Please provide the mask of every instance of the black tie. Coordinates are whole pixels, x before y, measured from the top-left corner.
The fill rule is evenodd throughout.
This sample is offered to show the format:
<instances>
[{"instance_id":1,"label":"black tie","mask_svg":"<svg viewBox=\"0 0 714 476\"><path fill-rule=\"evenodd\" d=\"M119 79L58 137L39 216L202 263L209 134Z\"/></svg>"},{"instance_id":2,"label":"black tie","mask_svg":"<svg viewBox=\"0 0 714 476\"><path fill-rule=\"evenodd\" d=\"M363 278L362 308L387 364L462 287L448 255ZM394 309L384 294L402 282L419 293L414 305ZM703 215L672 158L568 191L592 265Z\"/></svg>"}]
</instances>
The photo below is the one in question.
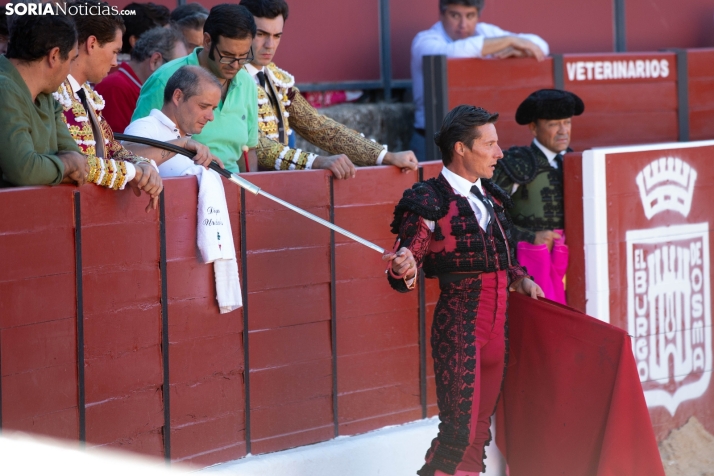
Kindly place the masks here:
<instances>
[{"instance_id":1,"label":"black tie","mask_svg":"<svg viewBox=\"0 0 714 476\"><path fill-rule=\"evenodd\" d=\"M477 197L484 205L489 213L490 219L488 227L489 231L493 221L494 223L496 219L494 210L492 205L490 201L485 198L482 193L478 186L475 185L470 188L471 193Z\"/></svg>"},{"instance_id":2,"label":"black tie","mask_svg":"<svg viewBox=\"0 0 714 476\"><path fill-rule=\"evenodd\" d=\"M95 114L94 109L89 106L85 91L81 86L77 93L80 98L81 102L84 107L91 125L95 143L95 152L97 157L104 158L105 156L104 141L99 122Z\"/></svg>"},{"instance_id":3,"label":"black tie","mask_svg":"<svg viewBox=\"0 0 714 476\"><path fill-rule=\"evenodd\" d=\"M275 115L277 119L278 127L278 139L280 143L285 143L285 128L283 118L278 101L277 97L271 83L267 81L266 75L263 71L259 71L256 75L259 81L260 85L265 91L275 111Z\"/></svg>"},{"instance_id":4,"label":"black tie","mask_svg":"<svg viewBox=\"0 0 714 476\"><path fill-rule=\"evenodd\" d=\"M560 153L555 156L554 160L558 167L558 173L562 183L563 173L563 157Z\"/></svg>"},{"instance_id":5,"label":"black tie","mask_svg":"<svg viewBox=\"0 0 714 476\"><path fill-rule=\"evenodd\" d=\"M266 83L265 74L263 71L259 71L257 74L258 79L261 87L264 89L265 89Z\"/></svg>"}]
</instances>

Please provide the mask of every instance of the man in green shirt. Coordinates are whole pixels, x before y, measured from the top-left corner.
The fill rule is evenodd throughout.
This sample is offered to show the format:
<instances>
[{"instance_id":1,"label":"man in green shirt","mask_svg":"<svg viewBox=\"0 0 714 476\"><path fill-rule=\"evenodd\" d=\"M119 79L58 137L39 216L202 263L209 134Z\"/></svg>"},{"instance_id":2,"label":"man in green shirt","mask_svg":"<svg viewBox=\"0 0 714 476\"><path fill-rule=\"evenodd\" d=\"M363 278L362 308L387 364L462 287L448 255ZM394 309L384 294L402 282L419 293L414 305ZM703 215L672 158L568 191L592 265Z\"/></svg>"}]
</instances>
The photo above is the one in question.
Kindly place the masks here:
<instances>
[{"instance_id":1,"label":"man in green shirt","mask_svg":"<svg viewBox=\"0 0 714 476\"><path fill-rule=\"evenodd\" d=\"M243 145L249 148L249 170L257 171L257 157L255 151L258 141L257 96L255 82L242 66L252 60L251 45L256 32L256 25L250 12L244 7L232 4L221 4L212 8L204 26L203 48L197 48L188 56L171 61L154 72L143 85L132 121L148 116L152 109L162 109L164 90L169 79L177 69L186 65L199 65L214 74L222 86L222 96L213 121L206 124L201 133L191 137L210 147L212 153L222 160L226 169L234 172L247 171L242 151Z\"/></svg>"},{"instance_id":2,"label":"man in green shirt","mask_svg":"<svg viewBox=\"0 0 714 476\"><path fill-rule=\"evenodd\" d=\"M53 15L33 16L18 16L14 26L7 54L0 57L0 186L55 185L64 182L83 185L90 170L88 163L71 136L63 120L62 107L52 96L69 72L71 60L77 57L77 36L73 21L69 17Z\"/></svg>"}]
</instances>

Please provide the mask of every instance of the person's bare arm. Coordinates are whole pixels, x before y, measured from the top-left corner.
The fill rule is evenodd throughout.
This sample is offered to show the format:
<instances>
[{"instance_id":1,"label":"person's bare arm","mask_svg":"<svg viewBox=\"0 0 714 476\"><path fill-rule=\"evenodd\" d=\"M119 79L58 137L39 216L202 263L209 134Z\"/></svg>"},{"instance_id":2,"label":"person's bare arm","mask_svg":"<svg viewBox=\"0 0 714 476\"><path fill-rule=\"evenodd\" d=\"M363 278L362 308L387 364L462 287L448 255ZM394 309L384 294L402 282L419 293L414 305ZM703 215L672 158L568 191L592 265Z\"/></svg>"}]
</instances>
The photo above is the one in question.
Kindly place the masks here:
<instances>
[{"instance_id":1,"label":"person's bare arm","mask_svg":"<svg viewBox=\"0 0 714 476\"><path fill-rule=\"evenodd\" d=\"M519 57L527 56L536 58L538 61L542 61L545 57L543 50L532 41L516 36L502 36L504 37L488 38L484 40L482 51L482 56L493 55L497 57L508 57L512 56Z\"/></svg>"},{"instance_id":2,"label":"person's bare arm","mask_svg":"<svg viewBox=\"0 0 714 476\"><path fill-rule=\"evenodd\" d=\"M411 171L416 171L418 168L418 161L415 155L412 151L403 151L394 153L390 152L386 153L382 162L383 165L393 165L401 169L402 173L408 173Z\"/></svg>"},{"instance_id":3,"label":"person's bare arm","mask_svg":"<svg viewBox=\"0 0 714 476\"><path fill-rule=\"evenodd\" d=\"M341 155L327 156L320 156L316 157L312 165L312 169L325 169L330 170L337 179L343 179L354 178L356 173L356 169L354 165L346 155L342 154Z\"/></svg>"},{"instance_id":4,"label":"person's bare arm","mask_svg":"<svg viewBox=\"0 0 714 476\"><path fill-rule=\"evenodd\" d=\"M258 162L258 158L256 148L252 148L248 150L248 160L249 170L253 172L255 172L259 170Z\"/></svg>"}]
</instances>

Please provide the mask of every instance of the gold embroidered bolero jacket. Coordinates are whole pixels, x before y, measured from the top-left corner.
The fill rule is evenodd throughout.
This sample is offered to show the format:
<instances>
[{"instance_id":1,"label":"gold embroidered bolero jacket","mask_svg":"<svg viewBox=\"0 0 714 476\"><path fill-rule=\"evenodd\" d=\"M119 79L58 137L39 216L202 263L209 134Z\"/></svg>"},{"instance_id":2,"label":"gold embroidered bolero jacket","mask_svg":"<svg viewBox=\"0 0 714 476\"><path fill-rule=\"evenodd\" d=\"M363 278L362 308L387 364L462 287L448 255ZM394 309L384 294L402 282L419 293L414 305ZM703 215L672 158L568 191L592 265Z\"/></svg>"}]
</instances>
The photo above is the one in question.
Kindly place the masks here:
<instances>
[{"instance_id":1,"label":"gold embroidered bolero jacket","mask_svg":"<svg viewBox=\"0 0 714 476\"><path fill-rule=\"evenodd\" d=\"M87 101L91 103L98 121L102 137L95 137L89 115L77 94L74 92L68 78L60 86L57 92L53 93L54 98L63 106L63 117L70 133L84 155L88 157L90 172L86 182L118 190L124 188L126 182L127 168L125 162L135 164L141 162L149 162L146 158L137 156L125 148L119 141L115 140L112 129L102 116L101 112L105 104L103 99L87 82L81 86L84 90ZM96 140L104 141L105 157L97 157Z\"/></svg>"},{"instance_id":2,"label":"gold embroidered bolero jacket","mask_svg":"<svg viewBox=\"0 0 714 476\"><path fill-rule=\"evenodd\" d=\"M287 147L289 136L295 131L312 144L334 155L345 154L355 165L362 166L375 165L384 147L353 130L319 113L299 92L293 76L271 63L266 67L266 81L270 81L276 94L280 111L276 111L265 89L257 85L260 138L257 154L260 168L264 170L308 169L317 155ZM283 143L279 143L277 113L283 116L285 134Z\"/></svg>"}]
</instances>

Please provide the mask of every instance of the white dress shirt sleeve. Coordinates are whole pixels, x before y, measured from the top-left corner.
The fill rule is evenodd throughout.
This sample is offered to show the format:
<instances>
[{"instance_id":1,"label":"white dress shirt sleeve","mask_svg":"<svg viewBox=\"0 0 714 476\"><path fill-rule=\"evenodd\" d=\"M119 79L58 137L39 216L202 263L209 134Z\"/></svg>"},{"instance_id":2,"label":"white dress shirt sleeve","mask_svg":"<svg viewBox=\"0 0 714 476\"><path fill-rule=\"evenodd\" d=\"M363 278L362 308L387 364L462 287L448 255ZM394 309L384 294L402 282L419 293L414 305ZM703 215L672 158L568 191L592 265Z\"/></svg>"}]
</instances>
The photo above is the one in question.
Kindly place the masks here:
<instances>
[{"instance_id":1,"label":"white dress shirt sleeve","mask_svg":"<svg viewBox=\"0 0 714 476\"><path fill-rule=\"evenodd\" d=\"M481 22L477 24L476 33L477 35L481 35L486 38L494 38L506 36L516 36L530 41L534 43L543 51L544 55L549 55L549 46L547 42L537 35L525 33L514 33L503 29L495 25Z\"/></svg>"},{"instance_id":2,"label":"white dress shirt sleeve","mask_svg":"<svg viewBox=\"0 0 714 476\"><path fill-rule=\"evenodd\" d=\"M420 36L413 44L412 53L412 57L420 57L432 55L445 55L448 57L460 58L473 57L480 57L485 37L482 35L473 36L465 39L449 42L444 39L442 35L434 31L430 30Z\"/></svg>"}]
</instances>

